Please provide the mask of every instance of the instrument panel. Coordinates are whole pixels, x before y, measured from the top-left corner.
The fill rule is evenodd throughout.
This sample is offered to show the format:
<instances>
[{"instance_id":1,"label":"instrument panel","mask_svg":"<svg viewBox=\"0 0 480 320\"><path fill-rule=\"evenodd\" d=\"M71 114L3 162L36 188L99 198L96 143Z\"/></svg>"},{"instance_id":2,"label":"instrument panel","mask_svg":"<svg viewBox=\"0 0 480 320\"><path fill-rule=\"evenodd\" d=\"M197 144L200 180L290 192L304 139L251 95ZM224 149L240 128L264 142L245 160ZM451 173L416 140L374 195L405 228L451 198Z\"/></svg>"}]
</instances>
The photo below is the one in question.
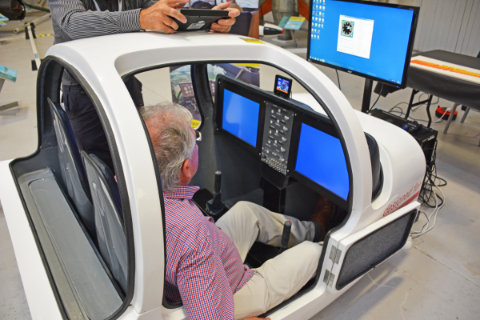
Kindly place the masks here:
<instances>
[{"instance_id":1,"label":"instrument panel","mask_svg":"<svg viewBox=\"0 0 480 320\"><path fill-rule=\"evenodd\" d=\"M308 107L295 100L278 96L272 93L223 75L218 75L216 86L216 129L218 134L224 134L230 137L242 147L254 153L262 164L262 178L281 190L287 186L291 178L295 179L328 196L339 205L345 206L349 195L350 185L350 173L342 142L331 120L327 117L312 110Z\"/></svg>"}]
</instances>

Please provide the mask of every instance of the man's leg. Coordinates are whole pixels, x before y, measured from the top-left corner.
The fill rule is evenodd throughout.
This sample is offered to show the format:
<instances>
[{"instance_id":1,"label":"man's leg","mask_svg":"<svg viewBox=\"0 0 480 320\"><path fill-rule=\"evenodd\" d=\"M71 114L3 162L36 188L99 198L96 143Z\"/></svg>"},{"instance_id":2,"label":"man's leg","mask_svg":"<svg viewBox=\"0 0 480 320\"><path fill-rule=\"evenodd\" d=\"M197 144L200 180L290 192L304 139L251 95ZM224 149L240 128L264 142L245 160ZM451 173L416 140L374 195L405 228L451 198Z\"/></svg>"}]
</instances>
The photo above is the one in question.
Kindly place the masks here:
<instances>
[{"instance_id":1,"label":"man's leg","mask_svg":"<svg viewBox=\"0 0 480 320\"><path fill-rule=\"evenodd\" d=\"M236 246L243 260L245 260L247 254L254 242L258 241L262 243L279 247L281 244L281 239L283 230L283 226L286 220L290 220L292 224L289 243L289 247L293 246L305 240L313 240L315 237L315 224L311 221L301 221L295 218L273 212L259 205L249 202L241 201L237 203L216 222L217 226L230 237Z\"/></svg>"},{"instance_id":2,"label":"man's leg","mask_svg":"<svg viewBox=\"0 0 480 320\"><path fill-rule=\"evenodd\" d=\"M276 257L265 262L260 268L256 269L255 275L238 291L234 295L235 319L242 319L249 316L256 316L264 313L292 296L297 292L314 276L318 266L322 250L322 245L309 241L305 241L285 251Z\"/></svg>"}]
</instances>

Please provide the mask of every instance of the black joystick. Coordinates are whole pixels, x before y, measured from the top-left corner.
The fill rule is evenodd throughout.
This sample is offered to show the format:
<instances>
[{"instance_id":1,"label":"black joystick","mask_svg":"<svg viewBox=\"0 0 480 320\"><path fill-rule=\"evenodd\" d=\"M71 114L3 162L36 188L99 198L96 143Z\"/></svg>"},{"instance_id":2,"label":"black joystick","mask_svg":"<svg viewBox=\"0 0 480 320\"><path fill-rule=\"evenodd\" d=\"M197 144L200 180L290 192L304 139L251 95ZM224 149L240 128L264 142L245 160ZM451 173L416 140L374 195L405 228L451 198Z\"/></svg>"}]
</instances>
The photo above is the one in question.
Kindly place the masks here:
<instances>
[{"instance_id":1,"label":"black joystick","mask_svg":"<svg viewBox=\"0 0 480 320\"><path fill-rule=\"evenodd\" d=\"M292 224L290 220L286 220L284 224L283 229L281 241L281 247L280 252L282 252L288 249L288 245L291 231L291 226Z\"/></svg>"},{"instance_id":2,"label":"black joystick","mask_svg":"<svg viewBox=\"0 0 480 320\"><path fill-rule=\"evenodd\" d=\"M215 220L219 218L226 210L226 208L221 198L221 179L222 173L219 169L215 173L214 194L212 198L208 201L207 200L206 206L207 212L210 216L214 217Z\"/></svg>"}]
</instances>

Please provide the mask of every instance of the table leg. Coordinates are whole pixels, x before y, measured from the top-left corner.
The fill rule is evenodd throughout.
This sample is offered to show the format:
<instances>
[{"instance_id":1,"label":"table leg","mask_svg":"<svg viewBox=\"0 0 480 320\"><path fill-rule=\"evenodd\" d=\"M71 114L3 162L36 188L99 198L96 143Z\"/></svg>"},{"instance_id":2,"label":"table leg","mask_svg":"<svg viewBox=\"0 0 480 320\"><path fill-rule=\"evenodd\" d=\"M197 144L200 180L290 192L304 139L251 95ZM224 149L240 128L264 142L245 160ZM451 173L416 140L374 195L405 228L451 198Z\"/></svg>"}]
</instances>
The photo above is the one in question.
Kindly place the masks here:
<instances>
[{"instance_id":1,"label":"table leg","mask_svg":"<svg viewBox=\"0 0 480 320\"><path fill-rule=\"evenodd\" d=\"M405 119L409 119L408 118L410 114L411 109L413 106L413 102L415 95L420 91L413 89L412 90L412 91L410 99L405 116Z\"/></svg>"},{"instance_id":2,"label":"table leg","mask_svg":"<svg viewBox=\"0 0 480 320\"><path fill-rule=\"evenodd\" d=\"M432 101L433 96L431 93L428 98L429 99L427 99L413 103L414 98L415 96L419 91L414 89L412 89L412 91L410 99L405 116L405 119L408 119L409 116L412 108L419 105L426 104L426 110L428 118L428 127L432 126L431 125L432 120L430 112L431 101Z\"/></svg>"},{"instance_id":3,"label":"table leg","mask_svg":"<svg viewBox=\"0 0 480 320\"><path fill-rule=\"evenodd\" d=\"M431 103L433 96L434 95L429 95L429 97L426 101L427 105L426 104L426 109L428 120L428 127L430 128L432 120L430 110Z\"/></svg>"},{"instance_id":4,"label":"table leg","mask_svg":"<svg viewBox=\"0 0 480 320\"><path fill-rule=\"evenodd\" d=\"M18 106L19 105L17 101L7 104L3 105L0 106L0 111L4 111Z\"/></svg>"},{"instance_id":5,"label":"table leg","mask_svg":"<svg viewBox=\"0 0 480 320\"><path fill-rule=\"evenodd\" d=\"M453 108L448 118L448 120L443 132L445 135L447 132L449 127L455 113L456 109L457 108L459 104L457 103L458 104L454 104ZM445 112L447 112L446 110Z\"/></svg>"},{"instance_id":6,"label":"table leg","mask_svg":"<svg viewBox=\"0 0 480 320\"><path fill-rule=\"evenodd\" d=\"M18 102L14 101L16 102L9 103L4 105L0 105L0 111L3 111L18 106ZM0 91L2 90L5 80L6 79L0 78Z\"/></svg>"},{"instance_id":7,"label":"table leg","mask_svg":"<svg viewBox=\"0 0 480 320\"><path fill-rule=\"evenodd\" d=\"M464 122L470 110L470 107L466 106L465 105L466 109L463 116L461 120L461 123L465 123Z\"/></svg>"}]
</instances>

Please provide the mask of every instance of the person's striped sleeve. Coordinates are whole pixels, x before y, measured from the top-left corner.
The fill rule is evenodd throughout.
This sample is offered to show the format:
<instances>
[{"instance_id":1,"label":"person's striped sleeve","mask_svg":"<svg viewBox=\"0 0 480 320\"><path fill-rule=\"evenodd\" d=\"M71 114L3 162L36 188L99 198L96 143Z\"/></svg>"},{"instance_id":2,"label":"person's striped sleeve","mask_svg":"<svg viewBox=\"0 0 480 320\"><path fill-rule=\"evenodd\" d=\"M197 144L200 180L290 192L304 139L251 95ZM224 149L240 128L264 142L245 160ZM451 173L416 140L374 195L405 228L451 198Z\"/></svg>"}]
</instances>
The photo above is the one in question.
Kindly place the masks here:
<instances>
[{"instance_id":1,"label":"person's striped sleeve","mask_svg":"<svg viewBox=\"0 0 480 320\"><path fill-rule=\"evenodd\" d=\"M51 13L53 25L56 27L55 33L61 33L61 42L71 40L110 34L140 31L139 14L140 10L151 5L155 1L134 0L136 9L120 11L97 11L93 8L87 8L86 4L80 0L49 0L49 6Z\"/></svg>"}]
</instances>

